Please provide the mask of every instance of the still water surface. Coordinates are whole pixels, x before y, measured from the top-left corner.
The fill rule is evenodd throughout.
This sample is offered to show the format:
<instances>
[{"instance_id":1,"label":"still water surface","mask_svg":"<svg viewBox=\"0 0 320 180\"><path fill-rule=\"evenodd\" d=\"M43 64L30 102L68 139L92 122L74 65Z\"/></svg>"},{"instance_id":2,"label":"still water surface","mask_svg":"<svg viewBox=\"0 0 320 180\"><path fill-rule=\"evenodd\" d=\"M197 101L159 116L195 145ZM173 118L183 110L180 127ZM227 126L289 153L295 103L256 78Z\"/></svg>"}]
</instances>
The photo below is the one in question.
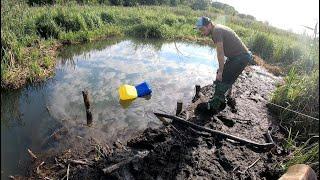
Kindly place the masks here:
<instances>
[{"instance_id":1,"label":"still water surface","mask_svg":"<svg viewBox=\"0 0 320 180\"><path fill-rule=\"evenodd\" d=\"M195 83L203 86L211 83L214 78L217 64L215 51L211 47L179 42L145 41L139 41L132 39L118 40L114 39L96 42L83 45L75 45L65 48L61 51L56 69L56 75L51 79L43 83L31 86L12 92L1 92L1 177L5 179L8 175L23 174L29 158L26 149L29 148L36 152L45 151L40 146L46 138L58 128L62 121L77 126L86 122L85 111L81 91L87 88L91 97L91 103L95 129L102 132L97 134L105 139L122 137L123 140L129 137L131 132L142 130L149 126L156 126L160 124L150 112L154 110L162 110L170 113L174 113L177 100L181 100L186 104L190 102L194 94ZM152 96L147 98L139 98L129 103L119 102L118 87L122 84L136 85L144 81L148 82L152 88Z\"/></svg>"}]
</instances>

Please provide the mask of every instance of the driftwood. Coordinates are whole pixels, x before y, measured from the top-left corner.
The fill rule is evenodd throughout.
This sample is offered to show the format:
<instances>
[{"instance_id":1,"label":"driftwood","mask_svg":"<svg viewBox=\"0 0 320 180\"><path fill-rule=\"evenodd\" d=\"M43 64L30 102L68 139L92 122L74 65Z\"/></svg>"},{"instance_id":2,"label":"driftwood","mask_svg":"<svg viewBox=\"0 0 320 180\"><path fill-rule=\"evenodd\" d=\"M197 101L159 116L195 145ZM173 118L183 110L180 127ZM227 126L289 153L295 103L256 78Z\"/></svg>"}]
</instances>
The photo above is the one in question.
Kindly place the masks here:
<instances>
[{"instance_id":1,"label":"driftwood","mask_svg":"<svg viewBox=\"0 0 320 180\"><path fill-rule=\"evenodd\" d=\"M249 145L250 145L257 148L270 150L271 148L275 146L273 142L265 143L263 144L255 142L251 140L235 136L236 135L229 134L219 131L204 127L197 125L191 122L185 120L179 117L171 115L159 113L153 113L158 117L163 117L171 119L174 121L187 126L192 127L192 128L200 131L204 131L210 133L214 135L217 135L223 138L227 138L235 141ZM269 134L269 131L268 132Z\"/></svg>"}]
</instances>

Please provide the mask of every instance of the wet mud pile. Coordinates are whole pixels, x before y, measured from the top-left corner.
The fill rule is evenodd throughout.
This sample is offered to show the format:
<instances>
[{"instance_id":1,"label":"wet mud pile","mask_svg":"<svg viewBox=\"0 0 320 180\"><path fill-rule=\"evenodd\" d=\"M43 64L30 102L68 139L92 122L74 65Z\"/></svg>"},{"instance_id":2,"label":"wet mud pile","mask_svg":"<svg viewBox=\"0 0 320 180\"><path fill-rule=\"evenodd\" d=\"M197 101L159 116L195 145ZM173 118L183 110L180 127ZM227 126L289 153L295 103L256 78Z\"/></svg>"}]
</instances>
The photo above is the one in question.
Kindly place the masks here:
<instances>
[{"instance_id":1,"label":"wet mud pile","mask_svg":"<svg viewBox=\"0 0 320 180\"><path fill-rule=\"evenodd\" d=\"M271 135L276 146L266 149L253 147L245 143L241 143L219 135L206 132L166 118L159 118L164 125L159 128L148 128L126 142L114 141L112 145L98 141L91 137L82 138L76 146L70 147L65 151L48 156L39 156L34 162L30 170L30 179L40 178L45 179L153 179L159 180L164 179L277 179L282 173L278 165L288 155L281 147L283 138L272 114L268 113L267 101L277 84L281 82L281 78L275 77L259 66L248 66L234 85L232 96L236 102L236 111L227 106L224 110L214 117L210 115L196 113L195 108L198 103L208 100L212 95L212 85L204 86L200 91L203 96L189 103L179 115L179 117L206 128L230 134L234 136L247 139L261 144L269 142L265 135L271 127Z\"/></svg>"}]
</instances>

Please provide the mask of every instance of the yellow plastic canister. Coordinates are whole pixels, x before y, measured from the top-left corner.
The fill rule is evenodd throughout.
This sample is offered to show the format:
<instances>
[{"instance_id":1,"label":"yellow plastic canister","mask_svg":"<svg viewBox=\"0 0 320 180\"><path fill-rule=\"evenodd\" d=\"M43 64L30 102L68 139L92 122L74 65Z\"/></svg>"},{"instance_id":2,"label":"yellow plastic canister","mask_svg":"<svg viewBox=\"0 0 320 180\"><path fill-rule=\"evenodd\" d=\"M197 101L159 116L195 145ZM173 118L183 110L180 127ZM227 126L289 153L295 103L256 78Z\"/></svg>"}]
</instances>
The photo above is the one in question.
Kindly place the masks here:
<instances>
[{"instance_id":1,"label":"yellow plastic canister","mask_svg":"<svg viewBox=\"0 0 320 180\"><path fill-rule=\"evenodd\" d=\"M121 85L119 88L119 96L121 100L128 100L137 98L138 94L137 95L137 91L135 87L130 85Z\"/></svg>"}]
</instances>

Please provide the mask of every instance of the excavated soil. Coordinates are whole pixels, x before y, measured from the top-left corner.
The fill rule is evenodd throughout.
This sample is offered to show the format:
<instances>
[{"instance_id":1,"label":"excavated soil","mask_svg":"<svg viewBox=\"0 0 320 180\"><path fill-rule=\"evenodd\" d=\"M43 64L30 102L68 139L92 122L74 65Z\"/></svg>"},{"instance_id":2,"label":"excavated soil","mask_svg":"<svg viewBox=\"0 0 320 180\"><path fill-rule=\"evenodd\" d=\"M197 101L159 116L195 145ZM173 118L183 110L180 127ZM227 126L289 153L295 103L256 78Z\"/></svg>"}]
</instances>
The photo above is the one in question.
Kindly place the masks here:
<instances>
[{"instance_id":1,"label":"excavated soil","mask_svg":"<svg viewBox=\"0 0 320 180\"><path fill-rule=\"evenodd\" d=\"M103 142L99 142L92 137L72 137L69 132L59 134L59 136L66 136L69 141L77 141L60 153L49 153L39 155L30 168L29 179L43 178L54 179L152 179L162 180L173 179L277 179L282 173L279 164L288 154L282 150L281 143L283 138L273 116L268 112L267 101L277 84L282 82L281 78L274 76L259 66L248 66L234 85L232 95L236 102L236 113L228 106L214 118L210 115L195 113L195 108L198 103L208 100L212 95L213 86L209 85L201 88L201 93L205 96L190 103L179 116L196 124L264 144L267 140L264 135L269 127L273 127L272 137L277 145L270 150L265 150L248 146L225 138L200 131L175 122L169 123L157 128L148 128L127 141L122 142L116 141L110 144ZM169 122L169 119L164 119Z\"/></svg>"}]
</instances>

